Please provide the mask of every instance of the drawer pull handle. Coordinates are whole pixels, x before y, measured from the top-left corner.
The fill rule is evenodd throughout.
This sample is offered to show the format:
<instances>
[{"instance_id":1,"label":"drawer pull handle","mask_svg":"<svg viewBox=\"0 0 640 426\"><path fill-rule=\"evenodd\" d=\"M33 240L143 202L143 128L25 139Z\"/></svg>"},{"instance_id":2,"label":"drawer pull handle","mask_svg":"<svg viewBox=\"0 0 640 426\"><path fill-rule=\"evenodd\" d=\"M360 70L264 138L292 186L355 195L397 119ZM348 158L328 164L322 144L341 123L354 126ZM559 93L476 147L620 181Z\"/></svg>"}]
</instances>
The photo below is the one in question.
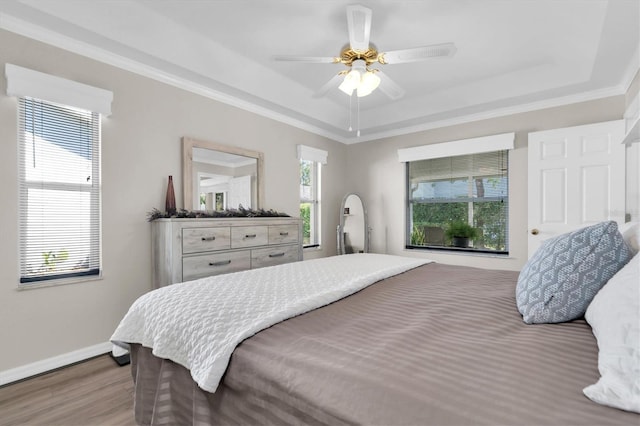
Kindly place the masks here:
<instances>
[{"instance_id":1,"label":"drawer pull handle","mask_svg":"<svg viewBox=\"0 0 640 426\"><path fill-rule=\"evenodd\" d=\"M245 238L254 238L258 235L256 234L249 234L245 235Z\"/></svg>"},{"instance_id":2,"label":"drawer pull handle","mask_svg":"<svg viewBox=\"0 0 640 426\"><path fill-rule=\"evenodd\" d=\"M201 237L202 241L213 241L217 238L214 236L210 236L212 237Z\"/></svg>"},{"instance_id":3,"label":"drawer pull handle","mask_svg":"<svg viewBox=\"0 0 640 426\"><path fill-rule=\"evenodd\" d=\"M269 257L272 258L281 257L285 255L284 251L279 253L269 254Z\"/></svg>"},{"instance_id":4,"label":"drawer pull handle","mask_svg":"<svg viewBox=\"0 0 640 426\"><path fill-rule=\"evenodd\" d=\"M287 236L290 234L287 232L280 232L280 236Z\"/></svg>"},{"instance_id":5,"label":"drawer pull handle","mask_svg":"<svg viewBox=\"0 0 640 426\"><path fill-rule=\"evenodd\" d=\"M227 260L225 261L213 262L209 262L209 265L212 266L222 266L227 265L231 263L231 260Z\"/></svg>"}]
</instances>

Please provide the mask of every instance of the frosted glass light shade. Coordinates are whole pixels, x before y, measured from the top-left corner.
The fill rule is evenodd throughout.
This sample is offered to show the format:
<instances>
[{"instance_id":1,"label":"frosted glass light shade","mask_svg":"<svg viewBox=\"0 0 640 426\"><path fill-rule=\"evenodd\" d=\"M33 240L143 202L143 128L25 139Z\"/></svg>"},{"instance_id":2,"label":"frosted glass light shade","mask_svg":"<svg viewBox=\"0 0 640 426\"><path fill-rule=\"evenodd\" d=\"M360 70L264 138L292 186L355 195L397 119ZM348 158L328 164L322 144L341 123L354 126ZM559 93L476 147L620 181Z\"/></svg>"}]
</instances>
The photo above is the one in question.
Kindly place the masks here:
<instances>
[{"instance_id":1,"label":"frosted glass light shade","mask_svg":"<svg viewBox=\"0 0 640 426\"><path fill-rule=\"evenodd\" d=\"M368 71L361 77L360 84L357 89L357 96L362 97L366 96L370 94L379 86L380 82L380 78L372 72Z\"/></svg>"},{"instance_id":2,"label":"frosted glass light shade","mask_svg":"<svg viewBox=\"0 0 640 426\"><path fill-rule=\"evenodd\" d=\"M352 69L345 77L342 83L340 84L339 89L351 97L353 90L357 89L360 84L361 79L360 74L358 70Z\"/></svg>"}]
</instances>

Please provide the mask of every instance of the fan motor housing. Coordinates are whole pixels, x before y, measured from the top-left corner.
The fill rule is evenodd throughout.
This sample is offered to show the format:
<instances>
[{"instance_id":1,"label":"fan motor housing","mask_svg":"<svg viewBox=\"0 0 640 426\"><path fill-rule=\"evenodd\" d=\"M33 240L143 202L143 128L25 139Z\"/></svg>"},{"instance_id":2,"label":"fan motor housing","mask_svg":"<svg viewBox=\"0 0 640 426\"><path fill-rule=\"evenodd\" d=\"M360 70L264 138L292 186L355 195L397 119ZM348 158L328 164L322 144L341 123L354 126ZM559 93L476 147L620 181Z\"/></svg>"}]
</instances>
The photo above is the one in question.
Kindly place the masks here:
<instances>
[{"instance_id":1,"label":"fan motor housing","mask_svg":"<svg viewBox=\"0 0 640 426\"><path fill-rule=\"evenodd\" d=\"M354 50L349 47L345 47L341 52L340 57L340 62L346 65L351 66L354 60L365 60L367 67L374 62L378 62L378 54L377 50L371 47L365 51Z\"/></svg>"}]
</instances>

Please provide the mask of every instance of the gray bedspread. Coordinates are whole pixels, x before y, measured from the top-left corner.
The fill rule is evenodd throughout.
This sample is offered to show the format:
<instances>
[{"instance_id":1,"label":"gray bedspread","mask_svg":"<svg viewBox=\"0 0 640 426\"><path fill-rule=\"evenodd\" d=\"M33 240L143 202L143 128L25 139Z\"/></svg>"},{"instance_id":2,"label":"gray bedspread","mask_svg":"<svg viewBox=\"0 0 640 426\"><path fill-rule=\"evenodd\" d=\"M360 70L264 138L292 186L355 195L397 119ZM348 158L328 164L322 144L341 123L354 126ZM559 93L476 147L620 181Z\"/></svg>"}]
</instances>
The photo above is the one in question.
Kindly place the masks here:
<instances>
[{"instance_id":1,"label":"gray bedspread","mask_svg":"<svg viewBox=\"0 0 640 426\"><path fill-rule=\"evenodd\" d=\"M581 320L560 324L525 325L516 308L514 290L518 273L454 266L432 263L379 282L343 300L275 325L246 340L236 348L222 383L215 394L204 392L192 381L187 370L172 362L154 357L149 349L132 344L132 371L136 384L135 407L138 424L170 425L231 424L263 425L270 424L464 425L640 425L640 415L598 405L585 397L581 390L598 379L596 342L588 325Z\"/></svg>"}]
</instances>

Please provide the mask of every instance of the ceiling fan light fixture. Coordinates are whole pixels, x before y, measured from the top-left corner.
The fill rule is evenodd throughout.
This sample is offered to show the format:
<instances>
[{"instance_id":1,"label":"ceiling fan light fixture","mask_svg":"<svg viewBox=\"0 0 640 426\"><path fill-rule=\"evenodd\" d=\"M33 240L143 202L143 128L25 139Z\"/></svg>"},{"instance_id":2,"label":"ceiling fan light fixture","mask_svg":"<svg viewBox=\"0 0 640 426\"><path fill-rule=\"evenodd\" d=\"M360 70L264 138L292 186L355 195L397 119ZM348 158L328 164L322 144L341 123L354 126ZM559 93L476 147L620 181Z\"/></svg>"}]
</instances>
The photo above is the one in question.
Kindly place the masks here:
<instances>
[{"instance_id":1,"label":"ceiling fan light fixture","mask_svg":"<svg viewBox=\"0 0 640 426\"><path fill-rule=\"evenodd\" d=\"M344 82L340 84L339 89L340 90L349 96L351 96L353 92L354 89L348 85L343 81Z\"/></svg>"},{"instance_id":2,"label":"ceiling fan light fixture","mask_svg":"<svg viewBox=\"0 0 640 426\"><path fill-rule=\"evenodd\" d=\"M393 101L402 97L405 92L401 87L380 70L369 68L377 63L382 65L414 62L441 57L452 57L456 51L455 43L444 43L383 52L379 52L374 44L370 43L370 34L372 18L372 10L368 7L360 5L348 5L347 10L347 25L349 37L349 43L343 47L338 56L332 57L300 56L276 56L275 60L296 61L315 63L324 63L341 64L347 67L332 78L312 96L317 98L323 96L339 83L339 89L351 98L356 90L358 98L367 96L379 87L382 78L385 82L380 91Z\"/></svg>"},{"instance_id":3,"label":"ceiling fan light fixture","mask_svg":"<svg viewBox=\"0 0 640 426\"><path fill-rule=\"evenodd\" d=\"M342 83L340 84L339 89L348 95L351 96L354 90L355 90L359 87L361 79L360 73L357 69L353 69L348 73L347 73Z\"/></svg>"},{"instance_id":4,"label":"ceiling fan light fixture","mask_svg":"<svg viewBox=\"0 0 640 426\"><path fill-rule=\"evenodd\" d=\"M360 83L357 89L357 96L362 97L366 96L370 94L379 86L380 82L380 77L375 74L375 73L371 71L366 71L361 78Z\"/></svg>"}]
</instances>

